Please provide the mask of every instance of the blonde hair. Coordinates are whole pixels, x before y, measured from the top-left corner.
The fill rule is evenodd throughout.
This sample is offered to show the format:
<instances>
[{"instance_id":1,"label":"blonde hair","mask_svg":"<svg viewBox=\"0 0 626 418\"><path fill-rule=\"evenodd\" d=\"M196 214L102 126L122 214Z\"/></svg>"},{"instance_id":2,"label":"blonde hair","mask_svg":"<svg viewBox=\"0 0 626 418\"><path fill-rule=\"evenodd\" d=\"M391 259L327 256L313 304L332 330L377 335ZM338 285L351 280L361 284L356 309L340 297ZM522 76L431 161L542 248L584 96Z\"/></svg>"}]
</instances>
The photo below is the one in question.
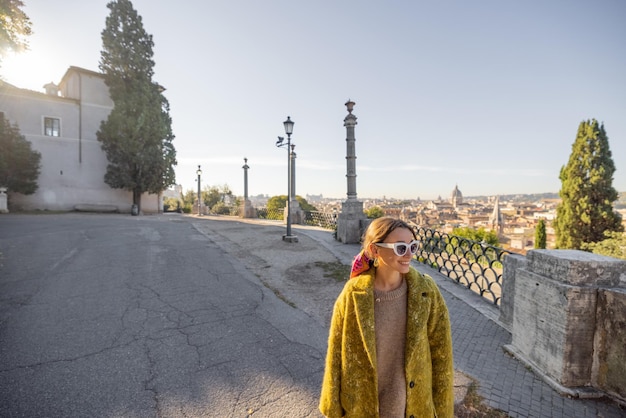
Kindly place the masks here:
<instances>
[{"instance_id":1,"label":"blonde hair","mask_svg":"<svg viewBox=\"0 0 626 418\"><path fill-rule=\"evenodd\" d=\"M373 220L367 228L362 238L362 248L368 258L373 259L373 256L370 251L371 244L383 242L391 232L398 228L404 228L410 230L415 240L416 238L415 232L405 221L388 216L384 216Z\"/></svg>"}]
</instances>

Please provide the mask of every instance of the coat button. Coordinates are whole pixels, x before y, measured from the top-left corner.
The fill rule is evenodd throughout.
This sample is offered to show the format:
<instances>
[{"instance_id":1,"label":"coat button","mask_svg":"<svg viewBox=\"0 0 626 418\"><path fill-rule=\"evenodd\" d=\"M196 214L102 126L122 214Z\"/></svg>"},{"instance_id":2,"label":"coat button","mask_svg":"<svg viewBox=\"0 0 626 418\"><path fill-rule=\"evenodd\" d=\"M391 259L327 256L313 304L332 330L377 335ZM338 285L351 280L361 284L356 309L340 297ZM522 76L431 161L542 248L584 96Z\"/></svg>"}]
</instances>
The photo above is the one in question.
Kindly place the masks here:
<instances>
[{"instance_id":1,"label":"coat button","mask_svg":"<svg viewBox=\"0 0 626 418\"><path fill-rule=\"evenodd\" d=\"M410 418L414 418L414 415L410 415Z\"/></svg>"},{"instance_id":2,"label":"coat button","mask_svg":"<svg viewBox=\"0 0 626 418\"><path fill-rule=\"evenodd\" d=\"M414 382L412 381L409 383L409 387L412 388L415 386Z\"/></svg>"}]
</instances>

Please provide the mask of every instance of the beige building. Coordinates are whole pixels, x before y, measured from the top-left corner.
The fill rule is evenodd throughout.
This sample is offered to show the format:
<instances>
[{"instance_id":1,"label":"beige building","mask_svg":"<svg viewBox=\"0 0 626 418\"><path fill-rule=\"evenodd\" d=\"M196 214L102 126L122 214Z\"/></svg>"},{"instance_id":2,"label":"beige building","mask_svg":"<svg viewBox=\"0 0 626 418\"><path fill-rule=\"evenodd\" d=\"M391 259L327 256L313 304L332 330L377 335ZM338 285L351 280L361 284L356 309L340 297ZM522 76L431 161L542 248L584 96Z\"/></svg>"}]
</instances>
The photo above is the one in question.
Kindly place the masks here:
<instances>
[{"instance_id":1,"label":"beige building","mask_svg":"<svg viewBox=\"0 0 626 418\"><path fill-rule=\"evenodd\" d=\"M22 89L0 81L0 110L11 123L17 123L21 133L31 144L32 148L41 153L41 171L38 181L39 188L35 194L26 196L8 191L10 207L19 210L116 210L120 212L132 212L132 192L110 188L104 181L107 164L107 158L96 137L101 121L105 120L113 107L103 74L76 67L70 67L62 78L59 84L50 83L45 86L45 93ZM157 195L143 194L141 204L143 212L154 213L162 210L162 197Z\"/></svg>"}]
</instances>

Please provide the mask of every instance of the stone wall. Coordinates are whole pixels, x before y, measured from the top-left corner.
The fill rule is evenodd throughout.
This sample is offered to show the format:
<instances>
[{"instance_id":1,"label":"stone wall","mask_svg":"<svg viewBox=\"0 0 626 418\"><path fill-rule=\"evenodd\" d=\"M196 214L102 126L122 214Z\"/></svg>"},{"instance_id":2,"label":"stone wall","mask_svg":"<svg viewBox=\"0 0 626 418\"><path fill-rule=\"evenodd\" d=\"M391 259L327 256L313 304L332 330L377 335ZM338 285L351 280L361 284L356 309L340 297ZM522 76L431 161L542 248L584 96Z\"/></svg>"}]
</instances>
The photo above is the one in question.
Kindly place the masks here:
<instances>
[{"instance_id":1,"label":"stone wall","mask_svg":"<svg viewBox=\"0 0 626 418\"><path fill-rule=\"evenodd\" d=\"M503 290L501 306L501 320L511 327L512 342L506 349L536 370L558 389L572 396L600 396L605 393L626 401L626 261L580 251L568 250L531 250L525 258L520 256L507 256L504 261Z\"/></svg>"},{"instance_id":2,"label":"stone wall","mask_svg":"<svg viewBox=\"0 0 626 418\"><path fill-rule=\"evenodd\" d=\"M597 330L594 341L594 355L592 369L592 385L599 388L613 396L626 400L626 289L601 289L598 293L596 316Z\"/></svg>"}]
</instances>

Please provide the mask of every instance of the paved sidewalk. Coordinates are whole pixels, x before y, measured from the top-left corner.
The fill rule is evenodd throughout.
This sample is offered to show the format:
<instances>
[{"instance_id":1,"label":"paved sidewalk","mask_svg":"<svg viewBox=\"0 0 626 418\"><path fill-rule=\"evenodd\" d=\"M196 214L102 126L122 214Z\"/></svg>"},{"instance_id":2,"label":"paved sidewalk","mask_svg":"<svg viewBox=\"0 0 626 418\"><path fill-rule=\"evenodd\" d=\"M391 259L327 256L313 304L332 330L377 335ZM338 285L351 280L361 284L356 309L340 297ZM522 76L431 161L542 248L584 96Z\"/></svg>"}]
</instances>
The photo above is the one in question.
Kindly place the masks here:
<instances>
[{"instance_id":1,"label":"paved sidewalk","mask_svg":"<svg viewBox=\"0 0 626 418\"><path fill-rule=\"evenodd\" d=\"M587 399L572 399L561 395L537 376L522 363L506 353L502 347L511 342L511 333L498 321L499 309L426 265L414 264L417 269L432 276L438 284L447 303L451 315L455 363L458 379L467 374L479 384L479 393L490 407L504 411L511 417L581 418L588 417L617 418L626 417L626 410L611 401ZM348 266L361 247L355 244L342 244L335 241L330 231L313 227L293 225L293 233L299 237L298 243L285 243L281 239L285 226L275 221L254 220L206 216L193 219L195 226L229 253L234 255L266 285L277 294L318 320L321 326L327 327L334 300L343 286L341 282L330 284L313 282L322 270L302 272L319 263L339 261ZM295 281L305 276L307 280Z\"/></svg>"}]
</instances>

